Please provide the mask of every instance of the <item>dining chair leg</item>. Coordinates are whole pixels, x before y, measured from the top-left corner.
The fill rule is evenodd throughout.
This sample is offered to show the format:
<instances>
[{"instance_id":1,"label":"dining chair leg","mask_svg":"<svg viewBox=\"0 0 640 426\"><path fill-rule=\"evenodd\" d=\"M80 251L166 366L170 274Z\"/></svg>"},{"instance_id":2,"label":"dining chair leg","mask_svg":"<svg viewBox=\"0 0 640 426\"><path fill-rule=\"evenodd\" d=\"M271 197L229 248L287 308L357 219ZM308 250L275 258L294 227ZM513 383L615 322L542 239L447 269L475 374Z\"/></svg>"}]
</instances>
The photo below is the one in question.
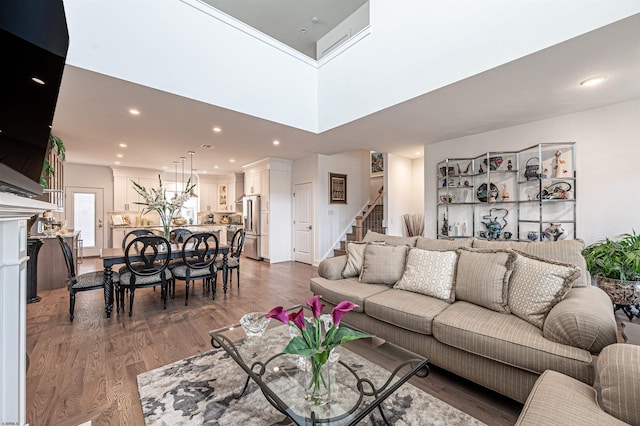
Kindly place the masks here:
<instances>
[{"instance_id":1,"label":"dining chair leg","mask_svg":"<svg viewBox=\"0 0 640 426\"><path fill-rule=\"evenodd\" d=\"M132 315L132 310L133 306L134 298L135 287L131 287L129 290L130 294L129 295L129 302L130 300L129 307L129 317L133 316Z\"/></svg>"},{"instance_id":2,"label":"dining chair leg","mask_svg":"<svg viewBox=\"0 0 640 426\"><path fill-rule=\"evenodd\" d=\"M76 296L76 292L74 289L70 289L70 321L73 322L74 318L75 300Z\"/></svg>"},{"instance_id":3,"label":"dining chair leg","mask_svg":"<svg viewBox=\"0 0 640 426\"><path fill-rule=\"evenodd\" d=\"M185 306L188 306L189 292L190 285L188 279L186 282L186 287L185 302Z\"/></svg>"},{"instance_id":4,"label":"dining chair leg","mask_svg":"<svg viewBox=\"0 0 640 426\"><path fill-rule=\"evenodd\" d=\"M167 305L167 298L169 289L169 285L167 282L163 282L161 286L161 293L163 304L163 309L167 310L166 309ZM174 279L174 283L175 285L175 281Z\"/></svg>"},{"instance_id":5,"label":"dining chair leg","mask_svg":"<svg viewBox=\"0 0 640 426\"><path fill-rule=\"evenodd\" d=\"M240 268L238 264L237 271L237 285L239 289L240 286Z\"/></svg>"}]
</instances>

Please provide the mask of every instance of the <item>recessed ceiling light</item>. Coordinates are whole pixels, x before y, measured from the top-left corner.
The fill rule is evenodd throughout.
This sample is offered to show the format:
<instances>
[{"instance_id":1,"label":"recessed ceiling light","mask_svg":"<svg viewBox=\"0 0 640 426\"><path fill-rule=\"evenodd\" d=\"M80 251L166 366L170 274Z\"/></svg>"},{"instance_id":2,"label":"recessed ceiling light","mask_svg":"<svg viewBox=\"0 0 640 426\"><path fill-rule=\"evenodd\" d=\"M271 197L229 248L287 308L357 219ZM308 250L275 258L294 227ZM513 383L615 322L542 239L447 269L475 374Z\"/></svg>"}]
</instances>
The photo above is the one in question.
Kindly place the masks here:
<instances>
[{"instance_id":1,"label":"recessed ceiling light","mask_svg":"<svg viewBox=\"0 0 640 426\"><path fill-rule=\"evenodd\" d=\"M200 147L204 149L211 149L215 147L209 144L201 144Z\"/></svg>"},{"instance_id":2,"label":"recessed ceiling light","mask_svg":"<svg viewBox=\"0 0 640 426\"><path fill-rule=\"evenodd\" d=\"M414 154L416 155L420 155L421 153L422 152L418 151Z\"/></svg>"},{"instance_id":3,"label":"recessed ceiling light","mask_svg":"<svg viewBox=\"0 0 640 426\"><path fill-rule=\"evenodd\" d=\"M128 145L124 143L120 143L119 146L119 147L126 148L127 146Z\"/></svg>"},{"instance_id":4,"label":"recessed ceiling light","mask_svg":"<svg viewBox=\"0 0 640 426\"><path fill-rule=\"evenodd\" d=\"M216 165L214 165L214 169L218 169L219 167Z\"/></svg>"},{"instance_id":5,"label":"recessed ceiling light","mask_svg":"<svg viewBox=\"0 0 640 426\"><path fill-rule=\"evenodd\" d=\"M136 109L130 109L129 112L132 115L140 115L140 111Z\"/></svg>"},{"instance_id":6,"label":"recessed ceiling light","mask_svg":"<svg viewBox=\"0 0 640 426\"><path fill-rule=\"evenodd\" d=\"M163 169L166 170L168 169L168 166L163 166Z\"/></svg>"},{"instance_id":7,"label":"recessed ceiling light","mask_svg":"<svg viewBox=\"0 0 640 426\"><path fill-rule=\"evenodd\" d=\"M214 127L212 130L217 133L220 133L221 132L221 128L219 127Z\"/></svg>"},{"instance_id":8,"label":"recessed ceiling light","mask_svg":"<svg viewBox=\"0 0 640 426\"><path fill-rule=\"evenodd\" d=\"M228 160L230 161L228 162L235 163L235 159L232 158Z\"/></svg>"},{"instance_id":9,"label":"recessed ceiling light","mask_svg":"<svg viewBox=\"0 0 640 426\"><path fill-rule=\"evenodd\" d=\"M594 86L599 84L603 82L607 77L608 76L602 75L601 76L597 76L586 79L580 82L581 87L582 86Z\"/></svg>"},{"instance_id":10,"label":"recessed ceiling light","mask_svg":"<svg viewBox=\"0 0 640 426\"><path fill-rule=\"evenodd\" d=\"M303 34L305 34L307 32L306 28L302 28L301 30L300 28L300 33Z\"/></svg>"},{"instance_id":11,"label":"recessed ceiling light","mask_svg":"<svg viewBox=\"0 0 640 426\"><path fill-rule=\"evenodd\" d=\"M31 78L33 82L34 82L40 85L45 85L45 82L41 79L37 77L36 78L35 76Z\"/></svg>"},{"instance_id":12,"label":"recessed ceiling light","mask_svg":"<svg viewBox=\"0 0 640 426\"><path fill-rule=\"evenodd\" d=\"M118 165L122 163L120 161L116 161L115 160L114 164Z\"/></svg>"},{"instance_id":13,"label":"recessed ceiling light","mask_svg":"<svg viewBox=\"0 0 640 426\"><path fill-rule=\"evenodd\" d=\"M202 170L202 173L205 174L208 172L206 170Z\"/></svg>"},{"instance_id":14,"label":"recessed ceiling light","mask_svg":"<svg viewBox=\"0 0 640 426\"><path fill-rule=\"evenodd\" d=\"M122 158L123 156L124 155L119 153L115 155L119 158Z\"/></svg>"},{"instance_id":15,"label":"recessed ceiling light","mask_svg":"<svg viewBox=\"0 0 640 426\"><path fill-rule=\"evenodd\" d=\"M280 143L278 140L274 140L273 142L273 146L274 145L278 146Z\"/></svg>"}]
</instances>

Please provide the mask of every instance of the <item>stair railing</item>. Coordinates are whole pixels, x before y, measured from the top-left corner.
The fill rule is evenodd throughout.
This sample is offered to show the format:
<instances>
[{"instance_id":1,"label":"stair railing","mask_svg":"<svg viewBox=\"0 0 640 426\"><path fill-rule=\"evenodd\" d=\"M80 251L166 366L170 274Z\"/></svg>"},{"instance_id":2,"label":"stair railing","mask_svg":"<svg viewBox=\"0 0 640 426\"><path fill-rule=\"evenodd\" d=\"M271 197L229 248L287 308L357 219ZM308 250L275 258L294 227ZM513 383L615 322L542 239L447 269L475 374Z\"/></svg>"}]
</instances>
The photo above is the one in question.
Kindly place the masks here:
<instances>
[{"instance_id":1,"label":"stair railing","mask_svg":"<svg viewBox=\"0 0 640 426\"><path fill-rule=\"evenodd\" d=\"M375 199L371 204L368 210L364 214L360 216L356 216L355 235L356 241L360 241L364 238L363 231L363 226L364 222L378 204L381 204L384 193L384 188L385 187L381 186Z\"/></svg>"}]
</instances>

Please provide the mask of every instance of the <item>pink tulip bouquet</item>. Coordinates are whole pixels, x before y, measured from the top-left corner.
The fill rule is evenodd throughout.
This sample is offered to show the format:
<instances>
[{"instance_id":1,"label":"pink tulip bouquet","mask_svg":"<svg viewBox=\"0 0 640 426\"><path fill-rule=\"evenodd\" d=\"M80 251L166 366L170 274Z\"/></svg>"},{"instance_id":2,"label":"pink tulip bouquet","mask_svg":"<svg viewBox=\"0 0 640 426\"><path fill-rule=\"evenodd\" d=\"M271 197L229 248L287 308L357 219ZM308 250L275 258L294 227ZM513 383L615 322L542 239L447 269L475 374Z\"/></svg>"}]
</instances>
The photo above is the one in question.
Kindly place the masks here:
<instances>
[{"instance_id":1,"label":"pink tulip bouquet","mask_svg":"<svg viewBox=\"0 0 640 426\"><path fill-rule=\"evenodd\" d=\"M363 338L370 337L370 335L344 327L340 327L340 321L345 314L359 305L346 301L342 301L333 309L330 317L322 314L322 310L325 305L320 302L320 296L316 296L306 301L307 305L311 307L313 319L304 318L304 307L296 312L290 313L280 306L273 309L266 314L266 318L274 318L299 330L299 335L294 336L284 349L283 353L298 355L309 359L311 364L311 377L307 388L308 398L317 404L316 396L329 388L326 377L322 374L322 368L328 361L332 350L336 347L347 342ZM325 322L325 329L323 334L322 322Z\"/></svg>"}]
</instances>

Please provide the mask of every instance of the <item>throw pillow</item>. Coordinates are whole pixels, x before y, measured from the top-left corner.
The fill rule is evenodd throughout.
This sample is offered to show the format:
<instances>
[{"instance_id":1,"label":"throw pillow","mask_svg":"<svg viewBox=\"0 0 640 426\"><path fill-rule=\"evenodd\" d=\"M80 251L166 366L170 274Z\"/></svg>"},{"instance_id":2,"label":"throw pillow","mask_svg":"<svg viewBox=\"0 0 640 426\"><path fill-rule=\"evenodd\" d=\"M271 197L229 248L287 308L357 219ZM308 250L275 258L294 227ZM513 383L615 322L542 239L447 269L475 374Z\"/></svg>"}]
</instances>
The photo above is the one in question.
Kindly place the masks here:
<instances>
[{"instance_id":1,"label":"throw pillow","mask_svg":"<svg viewBox=\"0 0 640 426\"><path fill-rule=\"evenodd\" d=\"M510 250L497 250L461 248L457 250L459 257L456 277L455 300L463 300L502 313L509 313L508 300L508 288L509 280L517 254Z\"/></svg>"},{"instance_id":2,"label":"throw pillow","mask_svg":"<svg viewBox=\"0 0 640 426\"><path fill-rule=\"evenodd\" d=\"M347 261L344 268L342 272L342 277L345 278L353 277L357 277L361 274L364 257L364 253L367 243L351 242L346 242Z\"/></svg>"},{"instance_id":3,"label":"throw pillow","mask_svg":"<svg viewBox=\"0 0 640 426\"><path fill-rule=\"evenodd\" d=\"M455 251L433 251L411 248L407 256L406 267L402 278L395 284L394 288L418 293L444 300L451 304L454 300L453 293L453 288L455 281L455 272L457 263L458 255Z\"/></svg>"},{"instance_id":4,"label":"throw pillow","mask_svg":"<svg viewBox=\"0 0 640 426\"><path fill-rule=\"evenodd\" d=\"M453 240L443 239L432 239L419 236L416 243L415 247L418 248L428 250L437 250L442 251L451 250L455 250L462 247L471 247L473 240L472 238L457 239Z\"/></svg>"},{"instance_id":5,"label":"throw pillow","mask_svg":"<svg viewBox=\"0 0 640 426\"><path fill-rule=\"evenodd\" d=\"M517 251L518 255L510 278L508 303L511 313L541 329L548 313L557 303L561 301L570 289L572 282L580 276L581 272L579 268L573 265L564 263L551 261Z\"/></svg>"},{"instance_id":6,"label":"throw pillow","mask_svg":"<svg viewBox=\"0 0 640 426\"><path fill-rule=\"evenodd\" d=\"M364 261L360 281L364 283L393 285L401 278L405 268L406 255L408 250L408 246L396 246L368 244L365 249L364 256Z\"/></svg>"}]
</instances>

